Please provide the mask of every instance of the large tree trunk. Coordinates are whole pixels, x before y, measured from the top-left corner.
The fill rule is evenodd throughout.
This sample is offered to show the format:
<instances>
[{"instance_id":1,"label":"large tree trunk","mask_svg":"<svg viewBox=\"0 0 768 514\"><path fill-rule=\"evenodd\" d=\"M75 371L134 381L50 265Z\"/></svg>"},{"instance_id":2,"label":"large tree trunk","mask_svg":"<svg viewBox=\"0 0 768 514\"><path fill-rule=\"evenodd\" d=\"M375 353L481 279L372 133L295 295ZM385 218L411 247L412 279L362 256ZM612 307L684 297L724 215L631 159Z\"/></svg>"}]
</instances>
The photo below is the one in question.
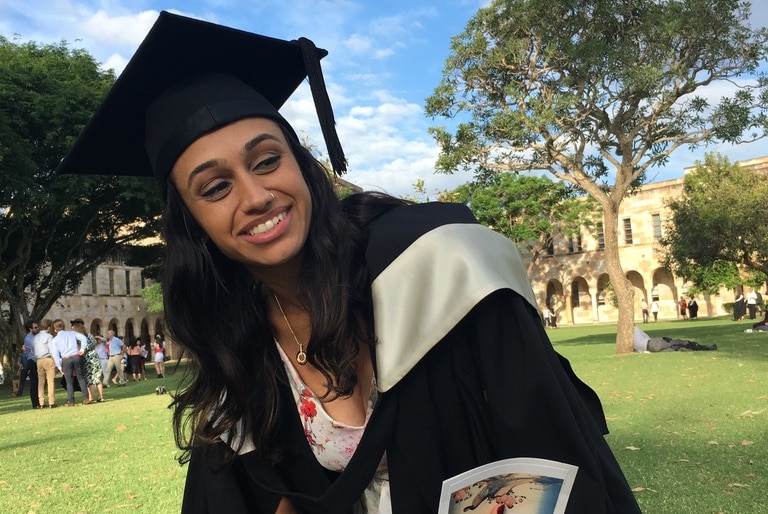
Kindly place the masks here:
<instances>
[{"instance_id":1,"label":"large tree trunk","mask_svg":"<svg viewBox=\"0 0 768 514\"><path fill-rule=\"evenodd\" d=\"M606 267L618 304L617 336L616 341L616 354L631 353L633 349L634 303L634 289L631 282L625 276L619 257L619 246L618 205L604 207L604 250Z\"/></svg>"}]
</instances>

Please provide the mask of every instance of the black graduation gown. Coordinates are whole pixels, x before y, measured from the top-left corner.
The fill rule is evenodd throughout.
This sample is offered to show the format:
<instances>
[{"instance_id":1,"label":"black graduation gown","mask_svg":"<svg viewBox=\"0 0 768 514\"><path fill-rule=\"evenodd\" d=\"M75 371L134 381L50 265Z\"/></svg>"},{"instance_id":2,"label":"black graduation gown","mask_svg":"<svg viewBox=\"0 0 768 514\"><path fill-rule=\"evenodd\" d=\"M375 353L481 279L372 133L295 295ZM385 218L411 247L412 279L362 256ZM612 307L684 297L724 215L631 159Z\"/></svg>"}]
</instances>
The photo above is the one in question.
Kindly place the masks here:
<instances>
[{"instance_id":1,"label":"black graduation gown","mask_svg":"<svg viewBox=\"0 0 768 514\"><path fill-rule=\"evenodd\" d=\"M508 457L537 457L569 463L579 467L568 505L567 513L634 513L640 511L619 467L602 435L608 431L597 395L575 376L567 361L555 353L542 326L529 285L519 283L525 276L515 248L505 239L478 225L466 207L449 204L423 204L393 209L370 226L367 256L371 278L377 343L374 362L381 394L360 444L344 474L328 472L318 464L306 440L290 390L280 391L284 407L272 442L285 451L282 461L273 466L259 461L253 453L236 457L231 465L217 465L230 451L223 443L194 451L190 462L183 504L183 512L273 513L281 496L288 496L303 513L348 513L370 480L384 452L387 456L393 513L400 514L436 513L442 480L478 466Z\"/></svg>"}]
</instances>

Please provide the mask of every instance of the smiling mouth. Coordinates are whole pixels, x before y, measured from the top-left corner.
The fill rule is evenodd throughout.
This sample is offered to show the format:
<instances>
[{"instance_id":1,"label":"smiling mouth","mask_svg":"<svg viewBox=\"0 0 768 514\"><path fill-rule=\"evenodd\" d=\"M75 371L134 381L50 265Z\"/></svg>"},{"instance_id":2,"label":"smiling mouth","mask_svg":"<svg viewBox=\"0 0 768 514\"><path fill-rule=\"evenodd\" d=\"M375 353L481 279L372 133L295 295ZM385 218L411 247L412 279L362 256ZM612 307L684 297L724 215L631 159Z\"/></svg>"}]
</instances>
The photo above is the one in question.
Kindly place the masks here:
<instances>
[{"instance_id":1,"label":"smiling mouth","mask_svg":"<svg viewBox=\"0 0 768 514\"><path fill-rule=\"evenodd\" d=\"M285 219L285 213L280 213L270 220L269 220L264 223L260 224L248 231L248 235L257 235L265 233L273 228Z\"/></svg>"}]
</instances>

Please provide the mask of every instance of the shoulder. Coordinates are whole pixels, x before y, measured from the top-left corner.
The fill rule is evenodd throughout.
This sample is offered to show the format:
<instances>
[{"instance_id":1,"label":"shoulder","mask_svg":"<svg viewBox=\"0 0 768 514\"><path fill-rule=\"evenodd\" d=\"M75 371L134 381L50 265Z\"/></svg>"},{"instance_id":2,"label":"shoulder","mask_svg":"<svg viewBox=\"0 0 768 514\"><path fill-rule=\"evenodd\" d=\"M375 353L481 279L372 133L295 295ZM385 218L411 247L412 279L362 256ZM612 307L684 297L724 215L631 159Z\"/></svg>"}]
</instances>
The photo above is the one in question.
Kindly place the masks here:
<instances>
[{"instance_id":1,"label":"shoulder","mask_svg":"<svg viewBox=\"0 0 768 514\"><path fill-rule=\"evenodd\" d=\"M398 207L378 218L370 225L366 253L366 258L370 280L382 290L410 288L416 299L429 292L424 286L433 287L440 285L439 290L430 291L456 302L457 296L481 284L494 285L492 290L510 287L520 293L534 308L538 309L525 269L516 246L512 241L479 223L468 208L461 204L435 202Z\"/></svg>"},{"instance_id":2,"label":"shoulder","mask_svg":"<svg viewBox=\"0 0 768 514\"><path fill-rule=\"evenodd\" d=\"M382 391L391 387L481 301L496 291L507 289L516 292L536 310L538 309L525 269L516 246L510 240L479 224L467 207L459 204L433 203L397 207L371 223L366 255L370 276L376 338L377 377Z\"/></svg>"},{"instance_id":3,"label":"shoulder","mask_svg":"<svg viewBox=\"0 0 768 514\"><path fill-rule=\"evenodd\" d=\"M369 262L380 263L390 262L412 244L417 239L441 226L456 224L479 224L470 211L464 204L433 202L422 204L414 204L393 208L370 223L367 229L368 234L367 255Z\"/></svg>"}]
</instances>

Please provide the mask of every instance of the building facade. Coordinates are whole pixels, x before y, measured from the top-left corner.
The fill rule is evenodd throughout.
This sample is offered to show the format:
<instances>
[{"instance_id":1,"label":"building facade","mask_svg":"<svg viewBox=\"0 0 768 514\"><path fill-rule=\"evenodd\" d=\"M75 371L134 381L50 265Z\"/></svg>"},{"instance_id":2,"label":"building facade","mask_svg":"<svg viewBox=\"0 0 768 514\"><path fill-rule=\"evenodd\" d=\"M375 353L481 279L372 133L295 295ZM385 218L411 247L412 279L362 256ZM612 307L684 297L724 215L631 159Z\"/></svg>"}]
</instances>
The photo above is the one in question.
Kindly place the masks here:
<instances>
[{"instance_id":1,"label":"building facade","mask_svg":"<svg viewBox=\"0 0 768 514\"><path fill-rule=\"evenodd\" d=\"M620 257L623 270L635 289L633 310L636 320L642 321L641 300L645 299L649 304L655 300L659 306L659 320L680 319L679 302L681 296L690 297L687 283L664 268L659 243L664 234L664 226L670 220L671 212L666 205L669 200L682 194L683 178L645 184L638 192L624 200L619 216ZM610 283L604 260L602 224L598 224L596 231L582 233L554 244L548 255L540 256L532 263L530 255L523 253L523 260L527 264L533 289L542 310L547 305L556 311L558 323L569 325L616 322L618 315L617 308L611 300ZM731 313L724 305L734 301L734 291L723 288L716 295L696 295L700 316L721 316ZM768 172L768 156L739 162L740 166Z\"/></svg>"},{"instance_id":2,"label":"building facade","mask_svg":"<svg viewBox=\"0 0 768 514\"><path fill-rule=\"evenodd\" d=\"M165 342L166 354L174 358L177 352L171 340L167 337L162 313L152 313L148 311L146 303L140 293L141 289L152 284L152 280L146 280L142 273L142 268L125 265L121 257L117 256L105 262L85 276L75 291L60 298L52 309L45 316L51 319L61 318L67 323L76 318L84 319L87 330L92 334L105 336L108 330L113 330L126 344L139 338L145 344L151 342L158 333Z\"/></svg>"}]
</instances>

